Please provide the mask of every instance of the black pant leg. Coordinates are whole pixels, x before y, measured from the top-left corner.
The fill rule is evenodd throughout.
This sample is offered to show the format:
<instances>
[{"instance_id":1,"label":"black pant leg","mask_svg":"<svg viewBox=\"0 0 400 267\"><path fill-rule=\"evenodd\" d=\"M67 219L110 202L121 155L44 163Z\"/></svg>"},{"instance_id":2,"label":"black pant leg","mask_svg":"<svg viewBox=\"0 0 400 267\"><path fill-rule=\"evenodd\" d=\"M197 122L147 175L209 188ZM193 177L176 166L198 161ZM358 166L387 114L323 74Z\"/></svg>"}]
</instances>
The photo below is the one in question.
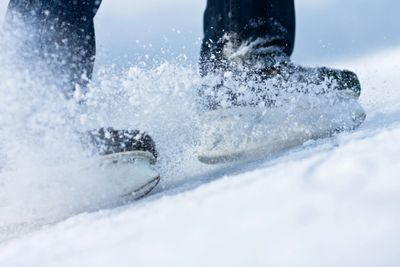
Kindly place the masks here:
<instances>
[{"instance_id":1,"label":"black pant leg","mask_svg":"<svg viewBox=\"0 0 400 267\"><path fill-rule=\"evenodd\" d=\"M206 73L208 69L217 67L225 58L223 50L227 42L234 48L246 43L257 41L253 53L271 53L275 50L279 50L289 56L293 51L295 35L295 15L294 0L208 0L206 9L204 15L204 36L201 54L201 70Z\"/></svg>"},{"instance_id":2,"label":"black pant leg","mask_svg":"<svg viewBox=\"0 0 400 267\"><path fill-rule=\"evenodd\" d=\"M6 19L6 27L13 31L15 27L29 28L26 34L30 36L21 51L27 57L32 57L32 50L37 51L35 56L40 58L54 74L54 82L68 95L72 94L77 85L85 87L92 75L96 50L95 49L95 36L93 20L96 13L101 3L101 0L55 0L51 1L41 0L11 0L9 4ZM24 38L28 36L16 36L19 38Z\"/></svg>"}]
</instances>

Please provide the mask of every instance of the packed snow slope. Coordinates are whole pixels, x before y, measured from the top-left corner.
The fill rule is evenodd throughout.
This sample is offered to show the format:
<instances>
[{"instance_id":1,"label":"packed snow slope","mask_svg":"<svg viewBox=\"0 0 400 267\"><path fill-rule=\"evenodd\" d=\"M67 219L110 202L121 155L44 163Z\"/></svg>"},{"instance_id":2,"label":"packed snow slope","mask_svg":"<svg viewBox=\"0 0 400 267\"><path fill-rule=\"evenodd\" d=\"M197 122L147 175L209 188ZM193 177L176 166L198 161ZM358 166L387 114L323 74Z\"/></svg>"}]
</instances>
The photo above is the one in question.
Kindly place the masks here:
<instances>
[{"instance_id":1,"label":"packed snow slope","mask_svg":"<svg viewBox=\"0 0 400 267\"><path fill-rule=\"evenodd\" d=\"M233 166L205 167L195 161L190 150L185 154L185 147L178 145L177 151L167 149L168 142L156 128L152 130L161 145L161 151L170 151L176 158L163 157L160 168L164 175L164 182L155 193L143 200L115 208L80 214L55 224L44 226L12 239L7 239L0 246L0 266L41 266L244 266L400 266L400 248L398 242L400 238L400 177L399 173L400 155L400 49L393 49L336 65L354 70L359 74L363 87L361 101L366 109L368 118L361 128L351 133L343 133L331 138L307 143L276 158L266 158L255 162ZM168 85L171 89L168 93L182 97L180 88L188 87L181 75L179 80L171 79ZM140 70L134 68L129 71L131 78L122 82L128 87L134 85L134 77ZM155 77L171 70L169 66L154 73ZM191 137L179 136L177 140L189 144ZM156 87L164 81L150 77ZM183 133L190 127L184 123L178 133ZM191 112L186 118L176 113L179 121L190 118ZM165 124L167 138L171 137ZM174 115L173 111L167 112L169 117ZM183 106L187 112L191 108ZM77 201L68 204L78 205Z\"/></svg>"}]
</instances>

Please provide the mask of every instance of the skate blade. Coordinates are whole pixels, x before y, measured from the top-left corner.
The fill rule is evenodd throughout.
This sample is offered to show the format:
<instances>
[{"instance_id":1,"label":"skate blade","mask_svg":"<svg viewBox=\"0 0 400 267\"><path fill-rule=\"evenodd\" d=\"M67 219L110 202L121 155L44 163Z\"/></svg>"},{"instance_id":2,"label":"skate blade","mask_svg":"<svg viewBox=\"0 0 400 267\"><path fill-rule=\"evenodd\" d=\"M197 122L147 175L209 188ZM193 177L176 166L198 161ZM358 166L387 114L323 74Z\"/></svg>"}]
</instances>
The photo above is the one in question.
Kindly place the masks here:
<instances>
[{"instance_id":1,"label":"skate blade","mask_svg":"<svg viewBox=\"0 0 400 267\"><path fill-rule=\"evenodd\" d=\"M101 175L106 179L112 180L113 184L121 190L123 197L130 196L134 199L138 199L145 196L153 190L155 186L157 186L160 180L160 175L154 167L155 159L152 154L148 152L135 151L133 152L126 152L103 156L98 162L102 171Z\"/></svg>"},{"instance_id":2,"label":"skate blade","mask_svg":"<svg viewBox=\"0 0 400 267\"><path fill-rule=\"evenodd\" d=\"M294 105L283 107L268 108L246 107L236 107L229 109L214 110L206 113L202 116L203 126L198 153L198 160L207 164L214 164L254 160L263 157L270 156L300 145L309 140L313 140L331 136L336 133L353 130L360 126L366 117L365 112L356 99L350 99L332 104L328 98L326 102L319 103L299 102Z\"/></svg>"},{"instance_id":3,"label":"skate blade","mask_svg":"<svg viewBox=\"0 0 400 267\"><path fill-rule=\"evenodd\" d=\"M146 196L152 192L155 187L159 184L160 180L160 176L157 177L145 185L133 192L125 196L126 197L133 198L134 200L138 200Z\"/></svg>"}]
</instances>

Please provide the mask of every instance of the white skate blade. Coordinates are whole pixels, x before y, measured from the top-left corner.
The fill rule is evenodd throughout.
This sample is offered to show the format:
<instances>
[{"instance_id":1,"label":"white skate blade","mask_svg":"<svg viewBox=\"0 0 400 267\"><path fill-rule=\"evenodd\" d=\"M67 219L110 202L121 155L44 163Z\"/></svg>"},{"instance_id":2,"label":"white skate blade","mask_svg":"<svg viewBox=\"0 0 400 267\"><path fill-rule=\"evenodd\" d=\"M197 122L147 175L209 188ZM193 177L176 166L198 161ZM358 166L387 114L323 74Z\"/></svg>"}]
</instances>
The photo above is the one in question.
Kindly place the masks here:
<instances>
[{"instance_id":1,"label":"white skate blade","mask_svg":"<svg viewBox=\"0 0 400 267\"><path fill-rule=\"evenodd\" d=\"M240 107L210 111L202 115L202 130L198 152L198 158L202 163L213 164L256 159L265 156L270 156L302 144L306 141L330 136L336 132L356 129L364 121L366 114L356 98L338 98L318 97L318 101L315 101L316 96L310 97L305 96L297 99L295 103L272 108Z\"/></svg>"},{"instance_id":2,"label":"white skate blade","mask_svg":"<svg viewBox=\"0 0 400 267\"><path fill-rule=\"evenodd\" d=\"M112 179L114 185L120 187L122 196L131 196L136 199L140 198L151 192L153 188L157 185L160 179L160 175L159 174L152 165L155 163L155 158L148 152L136 151L134 152L128 152L118 153L100 157L94 162L102 171L101 177L104 179Z\"/></svg>"},{"instance_id":3,"label":"white skate blade","mask_svg":"<svg viewBox=\"0 0 400 267\"><path fill-rule=\"evenodd\" d=\"M149 193L159 182L160 176L153 164L155 159L150 152L127 152L80 160L63 164L41 167L34 166L14 171L0 172L0 187L2 194L0 198L0 215L3 216L0 222L0 234L5 231L18 231L22 229L59 221L80 213L94 211L143 197Z\"/></svg>"}]
</instances>

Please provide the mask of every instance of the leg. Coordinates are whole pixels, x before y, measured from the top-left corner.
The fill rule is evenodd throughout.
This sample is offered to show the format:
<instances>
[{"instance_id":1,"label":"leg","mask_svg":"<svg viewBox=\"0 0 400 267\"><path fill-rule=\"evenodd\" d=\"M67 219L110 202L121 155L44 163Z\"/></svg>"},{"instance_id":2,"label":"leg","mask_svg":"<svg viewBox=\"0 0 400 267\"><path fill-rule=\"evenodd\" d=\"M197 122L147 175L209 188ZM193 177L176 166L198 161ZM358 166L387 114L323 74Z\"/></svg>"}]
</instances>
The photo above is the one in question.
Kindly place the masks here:
<instances>
[{"instance_id":1,"label":"leg","mask_svg":"<svg viewBox=\"0 0 400 267\"><path fill-rule=\"evenodd\" d=\"M201 66L202 74L206 74L211 69L218 68L221 63L229 57L227 49L229 43L233 51L244 44L251 45L251 54L270 54L283 53L289 57L293 51L295 34L295 13L293 0L208 0L206 10L204 16L204 37L201 54Z\"/></svg>"},{"instance_id":2,"label":"leg","mask_svg":"<svg viewBox=\"0 0 400 267\"><path fill-rule=\"evenodd\" d=\"M331 91L332 89L353 91L357 95L361 94L360 84L355 74L347 71L334 70L326 68L309 68L296 65L289 60L293 51L295 35L295 15L294 0L208 0L204 18L204 39L202 45L200 61L200 70L203 77L210 74L219 76L221 80L217 86L213 86L211 90L207 90L208 86L204 86L204 90L199 90L200 98L206 98L206 105L216 108L222 100L216 99L215 95L225 95L229 103L233 105L253 105L263 101L271 102L266 95L271 86L267 87L263 84L273 79L278 80L273 87L283 91L284 86L303 87L306 92L313 85L321 85L331 80L330 86L325 86L327 91ZM248 91L255 96L256 100L249 102L248 95L242 92L243 87L247 87ZM210 97L203 96L210 93Z\"/></svg>"},{"instance_id":3,"label":"leg","mask_svg":"<svg viewBox=\"0 0 400 267\"><path fill-rule=\"evenodd\" d=\"M210 164L253 159L270 155L301 144L306 140L317 137L328 136L332 133L357 128L366 117L364 111L357 101L361 88L357 75L349 71L323 68L310 68L293 64L290 59L294 47L295 21L294 0L208 0L204 20L204 34L200 62L200 70L203 77L203 84L198 93L198 101L200 105L202 127L198 151L198 160Z\"/></svg>"},{"instance_id":4,"label":"leg","mask_svg":"<svg viewBox=\"0 0 400 267\"><path fill-rule=\"evenodd\" d=\"M5 28L12 32L17 32L16 37L19 43L24 43L18 50L25 61L22 67L30 63L34 63L39 59L41 64L33 66L44 66L52 71L52 77L43 76L62 89L70 98L75 88L85 86L92 75L95 53L95 37L93 19L102 0L11 0L9 6ZM131 198L137 198L145 196L158 184L160 177L153 167L158 155L153 139L143 131L126 129L122 130L117 130L106 127L81 134L83 146L94 156L102 156L96 160L111 176L107 178L125 182L122 193ZM118 163L122 167L123 173L115 167ZM41 67L36 74L41 75ZM127 193L126 188L132 190Z\"/></svg>"},{"instance_id":5,"label":"leg","mask_svg":"<svg viewBox=\"0 0 400 267\"><path fill-rule=\"evenodd\" d=\"M24 36L17 36L26 40L23 49L23 57L32 57L32 50L37 50L36 58L39 57L41 61L48 66L54 74L53 78L67 96L71 96L77 85L84 88L90 78L91 78L93 70L95 53L95 36L93 19L101 3L101 0L83 0L43 1L11 0L9 4L6 21L6 28L13 30L17 27L24 28L28 27L33 34L29 33L30 37Z\"/></svg>"}]
</instances>

